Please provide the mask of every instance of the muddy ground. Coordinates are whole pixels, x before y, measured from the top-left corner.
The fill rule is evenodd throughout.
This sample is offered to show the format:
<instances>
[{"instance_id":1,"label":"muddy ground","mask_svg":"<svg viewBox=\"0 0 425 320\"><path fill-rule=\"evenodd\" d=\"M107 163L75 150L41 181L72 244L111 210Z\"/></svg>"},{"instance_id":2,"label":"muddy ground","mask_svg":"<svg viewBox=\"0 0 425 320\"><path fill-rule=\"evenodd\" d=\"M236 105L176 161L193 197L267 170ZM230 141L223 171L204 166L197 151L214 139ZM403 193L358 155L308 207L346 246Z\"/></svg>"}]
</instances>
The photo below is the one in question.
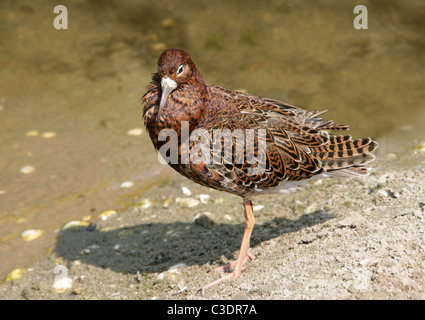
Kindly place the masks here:
<instances>
[{"instance_id":1,"label":"muddy ground","mask_svg":"<svg viewBox=\"0 0 425 320\"><path fill-rule=\"evenodd\" d=\"M73 228L58 232L57 243L45 256L28 268L20 279L3 282L0 287L0 299L295 299L425 299L425 146L416 131L405 127L394 135L382 140L372 175L365 178L320 180L289 196L263 196L254 199L253 204L264 206L255 212L256 222L252 238L252 252L257 258L249 263L239 279L225 282L201 294L195 294L199 288L220 276L213 268L237 257L243 229L243 206L240 198L201 187L171 172L167 181L150 189L133 207L102 220L97 219L94 226ZM72 287L60 293L52 288L55 279L63 274L54 274L57 265L63 265L62 269L72 281ZM208 194L210 198L192 207L175 198L188 198L199 199L199 194ZM183 194L182 186L192 191L190 196ZM205 213L201 218L195 219L198 213Z\"/></svg>"}]
</instances>

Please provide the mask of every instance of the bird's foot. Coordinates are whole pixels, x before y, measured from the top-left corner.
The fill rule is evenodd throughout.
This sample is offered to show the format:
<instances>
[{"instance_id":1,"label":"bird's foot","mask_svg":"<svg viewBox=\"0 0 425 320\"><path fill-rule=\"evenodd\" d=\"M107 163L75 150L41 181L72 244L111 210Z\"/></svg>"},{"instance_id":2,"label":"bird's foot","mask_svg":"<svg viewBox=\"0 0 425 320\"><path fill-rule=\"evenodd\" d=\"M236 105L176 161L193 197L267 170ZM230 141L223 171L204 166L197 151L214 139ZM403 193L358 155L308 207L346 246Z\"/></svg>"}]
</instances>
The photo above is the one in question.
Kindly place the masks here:
<instances>
[{"instance_id":1,"label":"bird's foot","mask_svg":"<svg viewBox=\"0 0 425 320\"><path fill-rule=\"evenodd\" d=\"M248 252L243 257L240 257L236 260L230 263L220 267L219 267L213 270L216 271L226 271L230 270L234 267L236 268L230 273L208 284L197 291L197 293L202 292L226 280L230 279L234 279L238 278L243 270L242 271L242 266L243 266L247 263L249 259L251 260L255 259L255 256L254 256ZM242 262L239 261L242 258Z\"/></svg>"},{"instance_id":2,"label":"bird's foot","mask_svg":"<svg viewBox=\"0 0 425 320\"><path fill-rule=\"evenodd\" d=\"M214 271L219 272L223 271L228 272L234 268L238 261L239 260L236 260L232 262L222 266L215 268ZM250 260L254 260L255 258L256 257L248 252L245 258L244 259L243 265L245 265L246 264L248 260L246 259L249 258Z\"/></svg>"}]
</instances>

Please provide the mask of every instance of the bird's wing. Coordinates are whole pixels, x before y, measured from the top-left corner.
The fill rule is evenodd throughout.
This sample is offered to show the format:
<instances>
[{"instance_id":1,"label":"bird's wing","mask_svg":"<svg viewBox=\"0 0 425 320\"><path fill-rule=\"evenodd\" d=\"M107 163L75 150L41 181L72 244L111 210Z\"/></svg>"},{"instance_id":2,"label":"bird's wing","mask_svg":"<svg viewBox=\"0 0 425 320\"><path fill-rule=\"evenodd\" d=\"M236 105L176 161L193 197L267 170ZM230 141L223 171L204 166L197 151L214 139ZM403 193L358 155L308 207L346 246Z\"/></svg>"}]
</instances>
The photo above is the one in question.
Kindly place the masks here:
<instances>
[{"instance_id":1,"label":"bird's wing","mask_svg":"<svg viewBox=\"0 0 425 320\"><path fill-rule=\"evenodd\" d=\"M238 107L239 112L219 118L215 117L213 121L206 121L202 124L203 134L202 139L205 143L209 138L210 154L213 161L192 167L193 173L200 172L199 179L204 179L208 185L214 185L218 189L228 188L251 190L260 190L272 188L278 189L287 182L294 181L299 181L323 174L335 176L344 176L363 175L368 173L368 169L364 165L374 160L374 156L370 153L377 148L378 144L370 138L354 140L348 135L333 135L324 130L345 130L347 126L335 124L332 120L323 120L317 116L324 112L309 111L275 100L262 98L254 95L236 92L216 86L210 86L211 101L224 101ZM231 143L226 145L224 134L220 141L214 140L217 148L221 143L222 154L213 156L213 140L214 132L232 134ZM256 158L254 162L248 161L247 154L252 149ZM264 149L258 142L258 136L264 137L265 143ZM197 146L198 142L191 142L191 150ZM225 150L232 155L226 157ZM249 149L249 142L254 147ZM253 138L247 139L250 133ZM245 141L244 145L237 142ZM218 99L213 99L216 94Z\"/></svg>"}]
</instances>

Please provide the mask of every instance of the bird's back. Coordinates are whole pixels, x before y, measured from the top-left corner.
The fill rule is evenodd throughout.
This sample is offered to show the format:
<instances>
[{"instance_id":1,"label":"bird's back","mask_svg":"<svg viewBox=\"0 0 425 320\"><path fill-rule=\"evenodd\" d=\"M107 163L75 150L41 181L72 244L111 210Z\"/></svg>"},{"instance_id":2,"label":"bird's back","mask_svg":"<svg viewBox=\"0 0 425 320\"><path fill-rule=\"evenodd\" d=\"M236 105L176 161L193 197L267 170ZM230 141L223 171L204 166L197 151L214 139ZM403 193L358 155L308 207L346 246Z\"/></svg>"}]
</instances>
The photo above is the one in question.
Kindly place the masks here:
<instances>
[{"instance_id":1,"label":"bird's back","mask_svg":"<svg viewBox=\"0 0 425 320\"><path fill-rule=\"evenodd\" d=\"M211 156L212 160L209 165L203 166L201 172L197 178L201 184L213 186L217 189L241 195L253 195L261 193L284 193L295 190L297 186L313 178L344 176L360 176L369 174L369 170L365 165L376 158L370 153L377 148L378 143L369 138L355 140L349 135L332 135L326 130L347 130L348 126L335 124L332 120L324 120L317 117L325 111L310 111L279 101L227 89L218 86L208 85L208 101L203 118L197 126L208 133L204 139L210 138ZM262 130L265 138L265 153L262 157L259 153L261 146L258 142ZM250 164L246 157L250 147L249 143L253 144L253 156L258 159ZM232 156L226 156L225 137L232 134L231 145L227 150ZM219 148L222 156L213 158L214 140ZM213 135L218 132L223 132L219 146ZM246 142L243 146L237 144L239 137ZM247 139L251 132L253 139ZM195 142L190 146L194 149Z\"/></svg>"}]
</instances>

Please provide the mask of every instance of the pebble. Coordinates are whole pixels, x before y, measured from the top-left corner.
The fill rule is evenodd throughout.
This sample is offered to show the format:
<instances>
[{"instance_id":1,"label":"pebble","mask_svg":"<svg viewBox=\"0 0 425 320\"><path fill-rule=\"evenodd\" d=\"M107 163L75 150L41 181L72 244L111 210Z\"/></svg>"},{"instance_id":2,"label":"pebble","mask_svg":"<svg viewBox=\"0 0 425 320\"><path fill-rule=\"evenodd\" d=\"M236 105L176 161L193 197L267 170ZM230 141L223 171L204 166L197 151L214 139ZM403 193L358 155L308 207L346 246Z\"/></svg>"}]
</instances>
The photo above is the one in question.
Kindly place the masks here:
<instances>
[{"instance_id":1,"label":"pebble","mask_svg":"<svg viewBox=\"0 0 425 320\"><path fill-rule=\"evenodd\" d=\"M373 265L375 265L380 261L376 258L365 258L360 261L359 262L359 266L364 267L369 267Z\"/></svg>"},{"instance_id":2,"label":"pebble","mask_svg":"<svg viewBox=\"0 0 425 320\"><path fill-rule=\"evenodd\" d=\"M392 198L398 198L402 195L401 194L400 192L395 192L391 190L387 189L389 190L380 190L377 192L379 196L381 196L383 198L389 197Z\"/></svg>"},{"instance_id":3,"label":"pebble","mask_svg":"<svg viewBox=\"0 0 425 320\"><path fill-rule=\"evenodd\" d=\"M154 204L154 201L153 201L149 199L144 199L140 200L138 203L137 202L135 206L142 209L146 209L150 207Z\"/></svg>"},{"instance_id":4,"label":"pebble","mask_svg":"<svg viewBox=\"0 0 425 320\"><path fill-rule=\"evenodd\" d=\"M210 218L211 214L210 212L202 212L195 215L190 222L192 224L197 224L206 227L213 225L214 225L214 221Z\"/></svg>"},{"instance_id":5,"label":"pebble","mask_svg":"<svg viewBox=\"0 0 425 320\"><path fill-rule=\"evenodd\" d=\"M54 132L48 131L50 132L45 132L41 134L41 137L45 139L49 139L55 137L57 134Z\"/></svg>"},{"instance_id":6,"label":"pebble","mask_svg":"<svg viewBox=\"0 0 425 320\"><path fill-rule=\"evenodd\" d=\"M6 276L5 281L16 280L21 278L26 271L26 270L21 268L17 268L13 270Z\"/></svg>"},{"instance_id":7,"label":"pebble","mask_svg":"<svg viewBox=\"0 0 425 320\"><path fill-rule=\"evenodd\" d=\"M89 214L90 215L87 215L83 216L81 220L84 221L88 221L92 219L93 217L93 216Z\"/></svg>"},{"instance_id":8,"label":"pebble","mask_svg":"<svg viewBox=\"0 0 425 320\"><path fill-rule=\"evenodd\" d=\"M178 272L178 269L180 269L188 267L188 265L184 263L178 263L178 264L171 266L168 270L168 272L174 273Z\"/></svg>"},{"instance_id":9,"label":"pebble","mask_svg":"<svg viewBox=\"0 0 425 320\"><path fill-rule=\"evenodd\" d=\"M23 287L25 288L21 291L21 295L25 300L29 300L31 297L31 287L27 286L28 287Z\"/></svg>"},{"instance_id":10,"label":"pebble","mask_svg":"<svg viewBox=\"0 0 425 320\"><path fill-rule=\"evenodd\" d=\"M73 220L65 224L61 229L61 230L65 230L77 227L86 227L90 225L90 222L86 221L77 220Z\"/></svg>"},{"instance_id":11,"label":"pebble","mask_svg":"<svg viewBox=\"0 0 425 320\"><path fill-rule=\"evenodd\" d=\"M86 230L91 232L92 231L96 231L97 229L97 225L95 223L91 222L90 222L86 229Z\"/></svg>"},{"instance_id":12,"label":"pebble","mask_svg":"<svg viewBox=\"0 0 425 320\"><path fill-rule=\"evenodd\" d=\"M196 199L192 198L179 198L179 197L175 199L176 202L180 204L181 207L186 208L192 208L198 206L200 203L200 201Z\"/></svg>"},{"instance_id":13,"label":"pebble","mask_svg":"<svg viewBox=\"0 0 425 320\"><path fill-rule=\"evenodd\" d=\"M0 190L0 195L6 194L8 192L5 190Z\"/></svg>"},{"instance_id":14,"label":"pebble","mask_svg":"<svg viewBox=\"0 0 425 320\"><path fill-rule=\"evenodd\" d=\"M210 198L210 195L206 194L200 194L199 196L200 202L204 204L208 202Z\"/></svg>"},{"instance_id":15,"label":"pebble","mask_svg":"<svg viewBox=\"0 0 425 320\"><path fill-rule=\"evenodd\" d=\"M138 128L134 128L127 131L127 135L132 136L141 136L143 133L143 128L137 127Z\"/></svg>"},{"instance_id":16,"label":"pebble","mask_svg":"<svg viewBox=\"0 0 425 320\"><path fill-rule=\"evenodd\" d=\"M67 290L72 288L72 279L71 279L67 277L57 277L54 282L52 288L52 290L58 293L61 293L66 291Z\"/></svg>"},{"instance_id":17,"label":"pebble","mask_svg":"<svg viewBox=\"0 0 425 320\"><path fill-rule=\"evenodd\" d=\"M99 214L99 218L103 221L107 220L108 218L117 214L117 211L115 210L106 210Z\"/></svg>"},{"instance_id":18,"label":"pebble","mask_svg":"<svg viewBox=\"0 0 425 320\"><path fill-rule=\"evenodd\" d=\"M21 233L21 236L24 241L32 241L40 237L44 232L43 230L39 229L28 229L30 230L26 230Z\"/></svg>"},{"instance_id":19,"label":"pebble","mask_svg":"<svg viewBox=\"0 0 425 320\"><path fill-rule=\"evenodd\" d=\"M22 167L20 170L21 173L24 174L29 174L34 172L35 170L35 168L33 166L29 165Z\"/></svg>"},{"instance_id":20,"label":"pebble","mask_svg":"<svg viewBox=\"0 0 425 320\"><path fill-rule=\"evenodd\" d=\"M187 187L183 187L182 188L181 187L183 194L188 196L192 195L192 193Z\"/></svg>"},{"instance_id":21,"label":"pebble","mask_svg":"<svg viewBox=\"0 0 425 320\"><path fill-rule=\"evenodd\" d=\"M265 207L262 205L257 205L253 206L253 211L260 211Z\"/></svg>"},{"instance_id":22,"label":"pebble","mask_svg":"<svg viewBox=\"0 0 425 320\"><path fill-rule=\"evenodd\" d=\"M425 152L425 142L422 142L415 147L414 148L413 150L416 151L421 152Z\"/></svg>"},{"instance_id":23,"label":"pebble","mask_svg":"<svg viewBox=\"0 0 425 320\"><path fill-rule=\"evenodd\" d=\"M169 204L174 200L170 198L166 199L162 202L164 208L170 207L169 206Z\"/></svg>"},{"instance_id":24,"label":"pebble","mask_svg":"<svg viewBox=\"0 0 425 320\"><path fill-rule=\"evenodd\" d=\"M309 206L304 210L304 214L310 214L318 210L317 206L313 204Z\"/></svg>"},{"instance_id":25,"label":"pebble","mask_svg":"<svg viewBox=\"0 0 425 320\"><path fill-rule=\"evenodd\" d=\"M81 290L77 288L75 289L71 292L73 295L80 295L81 294Z\"/></svg>"},{"instance_id":26,"label":"pebble","mask_svg":"<svg viewBox=\"0 0 425 320\"><path fill-rule=\"evenodd\" d=\"M156 43L152 45L152 49L154 50L161 51L165 49L166 49L166 44L164 43Z\"/></svg>"},{"instance_id":27,"label":"pebble","mask_svg":"<svg viewBox=\"0 0 425 320\"><path fill-rule=\"evenodd\" d=\"M126 181L122 183L121 183L120 187L123 188L129 188L133 186L134 184L134 182L130 181Z\"/></svg>"},{"instance_id":28,"label":"pebble","mask_svg":"<svg viewBox=\"0 0 425 320\"><path fill-rule=\"evenodd\" d=\"M74 266L80 266L82 264L80 260L74 260L72 264Z\"/></svg>"},{"instance_id":29,"label":"pebble","mask_svg":"<svg viewBox=\"0 0 425 320\"><path fill-rule=\"evenodd\" d=\"M39 135L39 131L35 130L31 130L31 131L26 132L26 136L30 137L33 136L37 136Z\"/></svg>"}]
</instances>

